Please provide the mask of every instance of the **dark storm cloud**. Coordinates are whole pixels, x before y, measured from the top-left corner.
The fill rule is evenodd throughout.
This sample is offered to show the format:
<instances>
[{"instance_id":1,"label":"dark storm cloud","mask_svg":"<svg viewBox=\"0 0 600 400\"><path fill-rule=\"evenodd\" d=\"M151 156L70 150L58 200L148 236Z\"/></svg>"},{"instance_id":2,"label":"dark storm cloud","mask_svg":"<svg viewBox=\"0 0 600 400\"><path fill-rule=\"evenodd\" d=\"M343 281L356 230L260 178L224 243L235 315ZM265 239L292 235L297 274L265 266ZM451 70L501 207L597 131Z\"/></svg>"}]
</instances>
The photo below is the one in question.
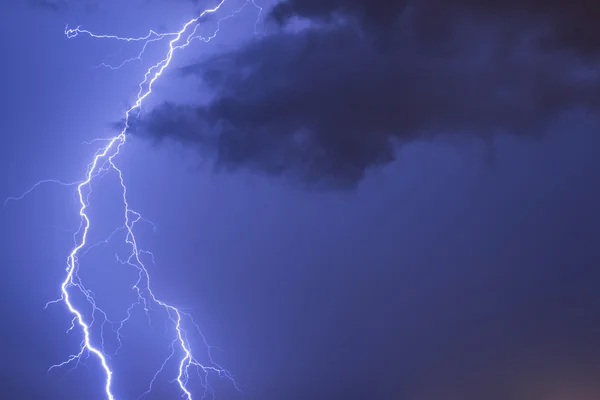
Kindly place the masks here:
<instances>
[{"instance_id":1,"label":"dark storm cloud","mask_svg":"<svg viewBox=\"0 0 600 400\"><path fill-rule=\"evenodd\" d=\"M284 1L275 5L269 14L269 17L275 19L278 23L283 24L291 18L296 16L315 20L330 21L337 16L348 16L352 17L362 24L369 25L373 28L377 27L381 28L388 27L400 14L408 4L408 0L381 0L377 1L353 0L327 0L323 1L315 0L294 0L290 1Z\"/></svg>"},{"instance_id":2,"label":"dark storm cloud","mask_svg":"<svg viewBox=\"0 0 600 400\"><path fill-rule=\"evenodd\" d=\"M398 146L408 142L439 136L467 134L486 139L500 132L521 135L540 135L547 131L557 116L573 108L584 107L597 112L599 88L591 66L592 40L597 28L589 22L596 9L584 1L576 1L562 10L555 2L526 1L480 2L461 0L454 2L451 10L437 1L406 2L402 1L330 0L290 0L275 6L268 16L281 24L296 16L322 23L299 32L282 31L249 43L234 51L214 56L182 69L183 75L195 75L203 79L202 91L210 90L214 97L209 103L198 105L165 104L146 115L136 127L138 133L157 138L170 138L197 146L202 152L215 158L217 167L228 169L246 168L310 183L323 183L340 187L353 187L369 169L393 161ZM580 17L580 30L588 33L588 42L576 40L578 31L569 30ZM584 58L560 50L570 49Z\"/></svg>"},{"instance_id":3,"label":"dark storm cloud","mask_svg":"<svg viewBox=\"0 0 600 400\"><path fill-rule=\"evenodd\" d=\"M295 16L307 18L328 20L337 15L349 16L364 24L379 29L389 28L391 22L397 20L399 15L410 5L418 10L417 26L424 34L445 33L443 28L457 16L470 14L472 18L495 19L519 19L521 23L546 25L549 29L545 38L549 45L570 47L580 51L595 52L600 48L600 26L597 22L600 17L600 4L592 0L576 0L567 2L559 0L455 0L451 2L440 0L381 0L377 1L361 0L284 0L276 5L270 13L271 17L282 23Z\"/></svg>"}]
</instances>

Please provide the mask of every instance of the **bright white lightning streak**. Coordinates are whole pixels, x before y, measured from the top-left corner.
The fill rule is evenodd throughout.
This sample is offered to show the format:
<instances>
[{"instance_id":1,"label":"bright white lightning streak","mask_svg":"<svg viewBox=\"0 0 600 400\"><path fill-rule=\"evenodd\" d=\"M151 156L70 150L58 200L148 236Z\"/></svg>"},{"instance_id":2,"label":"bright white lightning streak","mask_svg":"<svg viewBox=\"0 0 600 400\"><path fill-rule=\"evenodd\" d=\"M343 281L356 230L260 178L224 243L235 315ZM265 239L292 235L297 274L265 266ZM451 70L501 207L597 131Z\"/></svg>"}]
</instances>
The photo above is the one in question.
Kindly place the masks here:
<instances>
[{"instance_id":1,"label":"bright white lightning streak","mask_svg":"<svg viewBox=\"0 0 600 400\"><path fill-rule=\"evenodd\" d=\"M110 358L104 350L103 328L106 323L119 326L116 331L120 343L120 328L129 320L131 311L137 305L142 305L147 314L149 302L162 306L174 326L176 334L170 346L171 353L151 380L148 391L141 395L149 394L157 377L163 370L168 361L175 356L175 345L179 346L183 354L178 364L178 373L175 379L185 399L192 400L192 394L187 387L190 367L198 367L198 372L203 371L206 377L211 371L229 379L235 384L231 374L210 359L210 347L190 315L156 297L150 286L150 276L141 258L141 254L152 254L139 248L134 233L134 225L142 219L141 215L130 208L127 198L127 191L122 172L113 161L126 141L131 113L140 109L144 100L151 94L153 85L161 76L171 63L175 51L185 48L196 38L207 42L216 37L220 29L220 22L234 16L250 3L258 10L257 24L263 10L253 0L247 0L240 8L218 21L216 29L212 35L207 37L195 36L201 17L219 11L227 0L222 0L213 8L204 10L196 17L185 23L179 31L166 33L151 31L145 37L122 37L114 35L99 35L79 27L73 29L65 28L66 38L72 38L84 34L97 39L110 39L128 42L144 42L143 48L137 57L125 61L121 65L134 60L140 60L149 43L170 37L169 47L165 57L147 70L139 87L136 101L125 113L124 129L114 137L97 140L107 141L106 145L97 151L88 167L84 180L79 182L65 183L55 180L40 181L20 196L7 198L7 200L19 200L43 183L56 183L67 186L76 186L81 224L75 235L75 246L69 254L65 278L61 285L61 297L47 304L64 302L74 318L68 332L78 325L83 335L83 340L79 353L72 355L65 361L50 368L61 367L81 358L86 352L97 357L106 376L104 389L107 400L115 400L112 387L113 372L109 364ZM125 242L131 246L131 255L125 260L117 260L138 270L138 278L133 287L137 294L139 300L130 306L125 319L115 322L109 320L106 315L96 304L93 292L87 290L78 275L79 264L78 258L84 254L91 222L86 212L88 207L92 181L110 169L117 172L122 191L122 199L124 206L124 225L115 231L124 230L126 235ZM182 326L182 320L185 316L196 328L208 350L210 365L203 365L195 358L188 340L188 334ZM70 293L70 288L76 288L81 292L92 307L91 321L86 322L82 311L73 304ZM101 336L103 341L100 346L93 344L90 331L95 319L96 312L103 316ZM211 389L205 380L206 391Z\"/></svg>"}]
</instances>

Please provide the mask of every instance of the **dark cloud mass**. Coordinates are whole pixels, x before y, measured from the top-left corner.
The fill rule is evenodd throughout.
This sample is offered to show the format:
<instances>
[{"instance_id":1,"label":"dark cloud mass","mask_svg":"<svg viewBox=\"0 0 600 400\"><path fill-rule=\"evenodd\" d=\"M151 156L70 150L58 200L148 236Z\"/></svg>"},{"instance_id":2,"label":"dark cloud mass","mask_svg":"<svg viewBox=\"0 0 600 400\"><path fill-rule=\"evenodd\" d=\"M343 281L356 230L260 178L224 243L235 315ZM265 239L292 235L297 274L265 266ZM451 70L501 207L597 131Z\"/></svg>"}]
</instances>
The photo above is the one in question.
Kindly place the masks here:
<instances>
[{"instance_id":1,"label":"dark cloud mass","mask_svg":"<svg viewBox=\"0 0 600 400\"><path fill-rule=\"evenodd\" d=\"M143 117L136 127L136 133L160 139L169 138L197 147L203 154L213 156L217 167L232 170L243 168L289 178L306 183L342 187L355 187L369 169L392 162L398 146L416 140L468 134L485 140L498 133L535 136L545 133L561 113L576 108L586 108L592 112L598 111L597 52L600 48L599 8L594 2L579 0L564 4L557 1L517 0L493 1L458 0L451 3L438 1L289 0L277 4L267 17L281 26L275 33L248 43L236 50L207 58L183 68L182 74L201 77L203 91L209 90L213 96L210 102L202 104L164 104ZM284 28L294 17L312 20L311 28L293 32Z\"/></svg>"},{"instance_id":2,"label":"dark cloud mass","mask_svg":"<svg viewBox=\"0 0 600 400\"><path fill-rule=\"evenodd\" d=\"M268 17L275 19L279 24L283 24L293 17L299 17L325 21L330 21L337 16L347 16L352 17L355 21L368 25L372 28L388 28L406 7L409 1L405 0L382 0L369 2L362 0L327 0L323 1L315 0L309 0L303 1L294 0L279 2L271 11Z\"/></svg>"}]
</instances>

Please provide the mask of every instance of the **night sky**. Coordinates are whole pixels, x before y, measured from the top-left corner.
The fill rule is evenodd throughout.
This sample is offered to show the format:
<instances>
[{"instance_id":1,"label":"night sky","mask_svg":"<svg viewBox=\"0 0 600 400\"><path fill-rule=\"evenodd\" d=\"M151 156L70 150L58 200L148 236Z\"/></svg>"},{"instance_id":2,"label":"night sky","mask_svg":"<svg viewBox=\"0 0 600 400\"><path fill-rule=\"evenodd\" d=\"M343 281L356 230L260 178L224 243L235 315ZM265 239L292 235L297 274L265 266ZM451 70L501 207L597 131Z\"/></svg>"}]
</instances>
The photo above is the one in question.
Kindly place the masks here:
<instances>
[{"instance_id":1,"label":"night sky","mask_svg":"<svg viewBox=\"0 0 600 400\"><path fill-rule=\"evenodd\" d=\"M596 400L600 398L600 163L600 140L600 5L588 0L254 0L264 10L254 32L258 10L250 6L221 24L218 37L207 43L198 40L178 54L133 123L128 142L119 157L133 208L153 223L139 223L140 247L153 252L156 264L148 263L156 294L192 314L214 350L212 357L234 375L242 394L227 381L211 377L217 399L228 400ZM85 142L117 134L146 69L164 54L166 41L151 45L144 59L115 70L98 66L103 63L117 64L140 53L140 45L64 36L65 25L125 36L145 36L149 30L172 31L217 2L205 0L12 0L0 2L3 92L0 197L18 196L41 179L81 180L99 144ZM43 306L58 296L79 221L73 187L45 184L23 198L0 209L0 245L2 324L0 399L105 400L102 373L94 357L48 373L48 368L78 351L81 334L67 331L72 321L64 305ZM163 320L149 322L139 310L123 335L123 349L114 359L116 400L138 399L168 353ZM107 312L119 316L130 295L132 273L114 258L122 250L118 241L93 248L81 259L82 275ZM90 242L105 240L122 218L116 176L109 174L94 185L90 213L95 223ZM149 399L180 399L172 369L163 374ZM202 20L200 33L211 34L221 18L245 0L229 0L225 12ZM195 381L194 400L203 397Z\"/></svg>"}]
</instances>

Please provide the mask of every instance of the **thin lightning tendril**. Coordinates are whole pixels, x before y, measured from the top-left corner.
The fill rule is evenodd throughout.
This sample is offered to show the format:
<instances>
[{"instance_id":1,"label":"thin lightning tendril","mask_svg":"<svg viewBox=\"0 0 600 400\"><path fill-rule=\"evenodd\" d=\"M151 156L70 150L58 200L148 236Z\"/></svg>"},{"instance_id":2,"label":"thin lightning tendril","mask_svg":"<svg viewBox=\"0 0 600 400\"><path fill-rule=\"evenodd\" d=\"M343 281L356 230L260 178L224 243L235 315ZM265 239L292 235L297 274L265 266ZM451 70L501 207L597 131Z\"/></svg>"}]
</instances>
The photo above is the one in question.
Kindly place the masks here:
<instances>
[{"instance_id":1,"label":"thin lightning tendril","mask_svg":"<svg viewBox=\"0 0 600 400\"><path fill-rule=\"evenodd\" d=\"M115 400L112 387L113 373L110 364L112 357L105 350L104 342L105 326L109 327L116 334L119 346L116 355L121 346L121 329L128 321L134 308L141 305L150 320L149 311L152 305L157 305L166 311L165 334L169 331L170 322L176 334L169 347L171 352L151 379L147 391L141 394L140 399L150 393L157 378L163 371L168 362L176 356L176 347L183 353L178 363L178 374L172 381L177 383L184 399L192 400L192 394L188 387L191 368L195 367L205 388L205 394L213 392L207 380L210 373L226 378L239 390L231 374L212 360L211 348L197 325L189 314L157 297L151 289L149 273L142 259L145 254L154 262L153 254L140 248L134 234L134 225L144 220L141 215L132 209L128 202L127 191L122 170L116 166L115 160L126 141L132 112L140 110L143 102L152 92L153 85L170 65L175 52L186 47L195 39L208 42L217 36L221 22L234 16L251 3L258 11L258 17L254 27L254 34L263 9L252 0L248 0L238 9L218 20L216 29L211 36L204 37L196 34L200 21L205 15L215 13L220 10L227 0L222 0L213 8L204 10L196 17L188 21L177 32L159 33L152 30L144 37L122 37L114 35L100 35L84 29L66 27L64 33L69 40L83 34L96 39L109 39L126 42L143 42L143 48L136 57L126 60L117 66L100 64L115 70L132 61L141 60L149 44L170 37L168 51L162 60L148 68L140 85L135 103L125 113L123 129L115 137L95 139L87 144L103 141L107 144L97 150L88 166L84 180L70 183L51 179L40 181L20 196L7 198L5 202L20 200L42 184L53 183L65 186L76 186L76 194L79 207L80 226L74 235L75 244L67 259L66 275L61 285L61 296L56 300L47 303L46 306L63 302L73 317L67 333L79 327L83 337L79 352L70 356L64 361L49 368L59 368L74 362L78 365L83 356L93 355L98 359L105 376L104 392L107 400ZM130 305L123 320L111 321L106 314L96 303L94 293L85 287L78 274L80 259L92 248L109 242L117 232L125 232L125 243L130 246L131 252L127 259L116 257L118 262L137 269L137 279L132 288L137 295L137 300ZM107 239L92 245L88 244L88 234L92 222L86 212L92 190L92 182L110 171L116 172L120 184L124 209L124 224L111 233ZM183 326L184 319L193 325L207 349L210 362L207 366L199 362L194 356L187 332ZM74 305L71 298L71 290L78 290L88 302L92 310L88 321L81 310ZM101 344L94 344L91 338L93 325L98 317L102 318L100 333Z\"/></svg>"}]
</instances>

